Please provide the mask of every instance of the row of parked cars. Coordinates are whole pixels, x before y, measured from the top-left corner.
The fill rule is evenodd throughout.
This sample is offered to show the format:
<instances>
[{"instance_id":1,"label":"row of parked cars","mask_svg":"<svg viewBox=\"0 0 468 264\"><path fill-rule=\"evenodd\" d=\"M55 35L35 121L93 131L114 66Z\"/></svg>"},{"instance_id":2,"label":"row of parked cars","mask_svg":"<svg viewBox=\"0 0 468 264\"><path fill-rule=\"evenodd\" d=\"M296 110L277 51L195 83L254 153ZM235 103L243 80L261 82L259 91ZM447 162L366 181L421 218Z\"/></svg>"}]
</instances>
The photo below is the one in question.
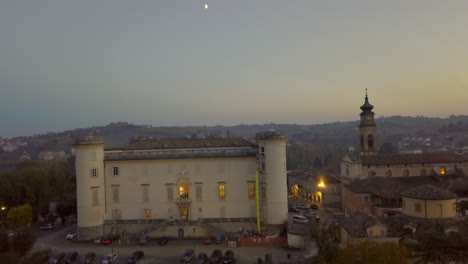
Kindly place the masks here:
<instances>
[{"instance_id":1,"label":"row of parked cars","mask_svg":"<svg viewBox=\"0 0 468 264\"><path fill-rule=\"evenodd\" d=\"M181 259L181 263L191 263L202 264L206 263L219 264L219 263L228 264L235 263L234 254L233 250L228 250L223 254L221 250L217 249L215 249L209 257L206 253L200 253L196 258L195 256L195 252L191 249L187 249Z\"/></svg>"},{"instance_id":2,"label":"row of parked cars","mask_svg":"<svg viewBox=\"0 0 468 264\"><path fill-rule=\"evenodd\" d=\"M79 256L77 252L67 252L69 253L61 252L56 253L49 259L48 264L70 264L76 260L77 260ZM96 254L94 252L90 252L84 255L83 255L78 264L91 264L95 262L96 258ZM128 259L127 264L135 264L144 257L144 251L135 251ZM118 258L118 254L108 254L99 264L112 264L117 262Z\"/></svg>"}]
</instances>

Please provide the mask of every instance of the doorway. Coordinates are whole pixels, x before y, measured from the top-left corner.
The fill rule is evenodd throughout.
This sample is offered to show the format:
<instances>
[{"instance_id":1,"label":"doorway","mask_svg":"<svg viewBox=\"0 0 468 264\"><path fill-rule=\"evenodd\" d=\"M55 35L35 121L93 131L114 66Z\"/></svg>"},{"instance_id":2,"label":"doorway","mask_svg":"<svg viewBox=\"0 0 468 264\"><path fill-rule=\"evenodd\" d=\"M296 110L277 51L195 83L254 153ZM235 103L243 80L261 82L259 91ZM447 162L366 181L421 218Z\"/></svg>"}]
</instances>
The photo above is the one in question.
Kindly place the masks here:
<instances>
[{"instance_id":1,"label":"doorway","mask_svg":"<svg viewBox=\"0 0 468 264\"><path fill-rule=\"evenodd\" d=\"M184 230L183 229L179 229L178 232L178 237L179 239L183 239L184 237Z\"/></svg>"},{"instance_id":2,"label":"doorway","mask_svg":"<svg viewBox=\"0 0 468 264\"><path fill-rule=\"evenodd\" d=\"M179 218L182 220L188 220L189 218L189 208L185 206L181 207L179 207Z\"/></svg>"}]
</instances>

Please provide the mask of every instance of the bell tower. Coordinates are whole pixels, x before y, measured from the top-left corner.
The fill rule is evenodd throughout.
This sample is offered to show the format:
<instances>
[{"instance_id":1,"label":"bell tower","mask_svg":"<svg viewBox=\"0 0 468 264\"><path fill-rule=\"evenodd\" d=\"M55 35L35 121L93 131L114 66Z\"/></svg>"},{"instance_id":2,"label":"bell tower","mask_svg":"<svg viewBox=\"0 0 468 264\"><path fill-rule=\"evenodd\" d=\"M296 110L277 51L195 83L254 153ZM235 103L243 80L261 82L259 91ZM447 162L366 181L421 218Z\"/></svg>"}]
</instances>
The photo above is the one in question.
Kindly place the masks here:
<instances>
[{"instance_id":1,"label":"bell tower","mask_svg":"<svg viewBox=\"0 0 468 264\"><path fill-rule=\"evenodd\" d=\"M367 87L366 90L365 103L359 108L363 111L360 114L360 122L359 126L360 136L360 143L361 155L373 155L377 154L376 126L374 118L374 112L371 110L375 107L369 103L367 92Z\"/></svg>"}]
</instances>

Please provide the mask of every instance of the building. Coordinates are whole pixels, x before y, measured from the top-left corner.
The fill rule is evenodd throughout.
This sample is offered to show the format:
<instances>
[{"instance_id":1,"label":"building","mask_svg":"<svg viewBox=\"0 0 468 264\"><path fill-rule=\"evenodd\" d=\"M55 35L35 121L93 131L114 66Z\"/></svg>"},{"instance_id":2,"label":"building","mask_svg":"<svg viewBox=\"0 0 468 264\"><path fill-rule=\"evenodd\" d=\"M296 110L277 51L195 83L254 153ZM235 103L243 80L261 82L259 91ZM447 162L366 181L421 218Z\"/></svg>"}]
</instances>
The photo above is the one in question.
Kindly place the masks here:
<instances>
[{"instance_id":1,"label":"building","mask_svg":"<svg viewBox=\"0 0 468 264\"><path fill-rule=\"evenodd\" d=\"M235 220L257 222L257 227L280 225L286 221L288 215L286 173L286 137L278 132L269 131L257 133L255 141L238 138L194 139L138 139L121 148L115 149L104 149L103 140L98 138L81 138L74 144L77 181L78 230L80 239L87 239L104 234L153 232L168 219L173 219L176 223L173 228L167 228L165 235L172 236L197 235L202 235L207 232L199 223L210 220L234 222Z\"/></svg>"},{"instance_id":2,"label":"building","mask_svg":"<svg viewBox=\"0 0 468 264\"><path fill-rule=\"evenodd\" d=\"M403 154L379 154L377 150L376 126L373 109L366 92L365 101L361 108L359 129L360 147L360 153L348 153L341 162L341 173L340 177L344 185L342 189L344 211L348 214L353 214L357 212L364 212L379 217L383 217L402 212L403 202L401 192L408 189L428 184L434 185L456 193L460 197L468 196L468 178L464 175L468 170L468 156L448 152Z\"/></svg>"}]
</instances>

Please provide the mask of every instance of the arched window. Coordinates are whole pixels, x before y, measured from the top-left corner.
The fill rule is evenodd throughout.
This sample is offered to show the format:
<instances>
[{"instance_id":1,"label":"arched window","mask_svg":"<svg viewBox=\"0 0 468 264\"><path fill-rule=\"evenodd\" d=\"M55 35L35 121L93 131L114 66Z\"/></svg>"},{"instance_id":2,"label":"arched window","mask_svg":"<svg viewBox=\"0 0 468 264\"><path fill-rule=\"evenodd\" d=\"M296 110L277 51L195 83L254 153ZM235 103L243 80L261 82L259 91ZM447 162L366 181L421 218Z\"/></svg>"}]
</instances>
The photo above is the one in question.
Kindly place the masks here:
<instances>
[{"instance_id":1,"label":"arched window","mask_svg":"<svg viewBox=\"0 0 468 264\"><path fill-rule=\"evenodd\" d=\"M368 147L369 149L373 149L374 147L374 139L372 135L368 135L368 140L367 138L368 143Z\"/></svg>"},{"instance_id":2,"label":"arched window","mask_svg":"<svg viewBox=\"0 0 468 264\"><path fill-rule=\"evenodd\" d=\"M422 168L424 169L421 169L420 174L420 176L426 176L427 174L427 173L426 169Z\"/></svg>"},{"instance_id":3,"label":"arched window","mask_svg":"<svg viewBox=\"0 0 468 264\"><path fill-rule=\"evenodd\" d=\"M390 169L388 171L387 169L386 176L392 176L392 172Z\"/></svg>"},{"instance_id":4,"label":"arched window","mask_svg":"<svg viewBox=\"0 0 468 264\"><path fill-rule=\"evenodd\" d=\"M349 165L346 165L346 176L349 177Z\"/></svg>"},{"instance_id":5,"label":"arched window","mask_svg":"<svg viewBox=\"0 0 468 264\"><path fill-rule=\"evenodd\" d=\"M409 176L409 170L407 169L406 168L403 172L403 176Z\"/></svg>"},{"instance_id":6,"label":"arched window","mask_svg":"<svg viewBox=\"0 0 468 264\"><path fill-rule=\"evenodd\" d=\"M364 149L364 137L361 133L360 141L361 149Z\"/></svg>"}]
</instances>

